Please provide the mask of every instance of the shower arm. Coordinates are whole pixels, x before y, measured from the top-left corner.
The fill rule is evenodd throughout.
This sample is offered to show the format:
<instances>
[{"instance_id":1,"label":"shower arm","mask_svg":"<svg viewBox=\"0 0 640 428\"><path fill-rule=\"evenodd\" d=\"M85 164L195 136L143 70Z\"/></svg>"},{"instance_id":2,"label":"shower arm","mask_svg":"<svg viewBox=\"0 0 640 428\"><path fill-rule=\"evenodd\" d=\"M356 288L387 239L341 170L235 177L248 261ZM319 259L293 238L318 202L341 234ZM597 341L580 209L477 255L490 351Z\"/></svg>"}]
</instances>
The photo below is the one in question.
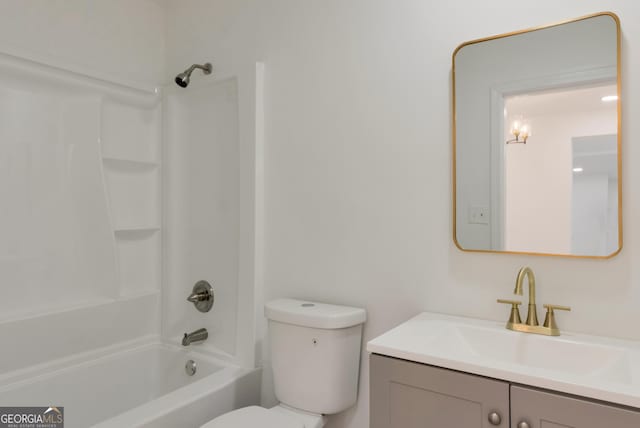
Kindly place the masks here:
<instances>
[{"instance_id":1,"label":"shower arm","mask_svg":"<svg viewBox=\"0 0 640 428\"><path fill-rule=\"evenodd\" d=\"M204 74L207 75L211 73L212 71L212 65L209 63L207 63L203 65L198 64L194 64L188 68L185 72L185 73L190 75L195 69L199 69L203 70Z\"/></svg>"}]
</instances>

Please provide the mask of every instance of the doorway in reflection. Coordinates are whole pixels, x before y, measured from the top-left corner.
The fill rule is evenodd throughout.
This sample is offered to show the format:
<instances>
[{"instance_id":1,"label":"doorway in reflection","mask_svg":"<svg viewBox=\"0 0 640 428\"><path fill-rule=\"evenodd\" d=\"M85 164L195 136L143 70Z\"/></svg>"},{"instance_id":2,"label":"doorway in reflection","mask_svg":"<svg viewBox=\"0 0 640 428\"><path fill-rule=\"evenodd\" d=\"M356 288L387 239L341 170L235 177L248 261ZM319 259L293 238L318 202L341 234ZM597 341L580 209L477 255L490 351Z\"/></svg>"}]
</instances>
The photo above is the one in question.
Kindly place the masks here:
<instances>
[{"instance_id":1,"label":"doorway in reflection","mask_svg":"<svg viewBox=\"0 0 640 428\"><path fill-rule=\"evenodd\" d=\"M617 134L576 137L572 139L573 178L572 185L572 223L571 252L578 255L601 254L612 254L618 247L618 188L617 165Z\"/></svg>"},{"instance_id":2,"label":"doorway in reflection","mask_svg":"<svg viewBox=\"0 0 640 428\"><path fill-rule=\"evenodd\" d=\"M513 141L515 128L525 128L527 135L526 145L520 137L519 143L503 144L503 163L504 185L501 207L503 218L502 240L503 248L514 251L606 256L618 249L617 105L613 97L617 92L615 83L606 82L584 86L508 96L504 98L504 141Z\"/></svg>"}]
</instances>

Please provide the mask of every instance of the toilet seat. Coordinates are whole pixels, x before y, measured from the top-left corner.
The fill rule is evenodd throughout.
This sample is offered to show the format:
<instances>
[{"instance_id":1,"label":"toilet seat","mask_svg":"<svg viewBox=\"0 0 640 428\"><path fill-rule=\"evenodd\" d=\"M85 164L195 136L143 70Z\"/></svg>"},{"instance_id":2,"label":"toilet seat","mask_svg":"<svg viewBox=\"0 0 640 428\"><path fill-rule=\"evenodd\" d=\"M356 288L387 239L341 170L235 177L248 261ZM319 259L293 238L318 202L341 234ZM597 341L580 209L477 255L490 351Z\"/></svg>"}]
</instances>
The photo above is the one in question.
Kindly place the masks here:
<instances>
[{"instance_id":1,"label":"toilet seat","mask_svg":"<svg viewBox=\"0 0 640 428\"><path fill-rule=\"evenodd\" d=\"M276 412L257 406L251 406L232 411L220 416L202 426L201 428L251 428L255 427L266 428L305 428L305 425L300 421L296 420L281 412Z\"/></svg>"}]
</instances>

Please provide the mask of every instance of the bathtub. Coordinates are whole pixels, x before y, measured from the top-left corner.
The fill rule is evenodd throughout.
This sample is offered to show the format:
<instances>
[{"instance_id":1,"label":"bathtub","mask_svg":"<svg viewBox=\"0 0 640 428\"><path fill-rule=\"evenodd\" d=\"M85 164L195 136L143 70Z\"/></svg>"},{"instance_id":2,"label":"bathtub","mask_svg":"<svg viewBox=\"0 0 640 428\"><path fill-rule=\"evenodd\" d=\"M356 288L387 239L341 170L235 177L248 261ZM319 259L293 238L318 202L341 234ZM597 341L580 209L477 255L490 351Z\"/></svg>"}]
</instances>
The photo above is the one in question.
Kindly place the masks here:
<instances>
[{"instance_id":1,"label":"bathtub","mask_svg":"<svg viewBox=\"0 0 640 428\"><path fill-rule=\"evenodd\" d=\"M258 403L260 390L260 369L245 369L222 363L212 356L197 351L197 347L185 348L154 341L85 355L13 373L0 379L0 406L64 406L65 428L84 428L93 426L103 428L154 427L180 428L198 427L210 419L237 408ZM184 369L188 359L196 362L196 373L190 377Z\"/></svg>"}]
</instances>

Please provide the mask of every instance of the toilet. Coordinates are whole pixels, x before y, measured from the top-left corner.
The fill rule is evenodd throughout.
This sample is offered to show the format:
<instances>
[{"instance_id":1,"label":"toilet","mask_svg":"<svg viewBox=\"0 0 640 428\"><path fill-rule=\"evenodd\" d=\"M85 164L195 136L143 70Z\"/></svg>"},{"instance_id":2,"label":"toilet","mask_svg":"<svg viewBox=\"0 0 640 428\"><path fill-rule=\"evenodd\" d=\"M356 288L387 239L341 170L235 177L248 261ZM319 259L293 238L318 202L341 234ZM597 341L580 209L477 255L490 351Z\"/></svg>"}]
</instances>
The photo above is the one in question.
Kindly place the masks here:
<instances>
[{"instance_id":1,"label":"toilet","mask_svg":"<svg viewBox=\"0 0 640 428\"><path fill-rule=\"evenodd\" d=\"M365 309L290 299L276 299L265 304L265 315L268 320L271 357L275 394L281 404L269 409L257 406L246 407L222 415L205 424L202 428L320 428L325 425L327 415L338 413L354 405L357 400L359 367L363 324L366 319Z\"/></svg>"}]
</instances>

